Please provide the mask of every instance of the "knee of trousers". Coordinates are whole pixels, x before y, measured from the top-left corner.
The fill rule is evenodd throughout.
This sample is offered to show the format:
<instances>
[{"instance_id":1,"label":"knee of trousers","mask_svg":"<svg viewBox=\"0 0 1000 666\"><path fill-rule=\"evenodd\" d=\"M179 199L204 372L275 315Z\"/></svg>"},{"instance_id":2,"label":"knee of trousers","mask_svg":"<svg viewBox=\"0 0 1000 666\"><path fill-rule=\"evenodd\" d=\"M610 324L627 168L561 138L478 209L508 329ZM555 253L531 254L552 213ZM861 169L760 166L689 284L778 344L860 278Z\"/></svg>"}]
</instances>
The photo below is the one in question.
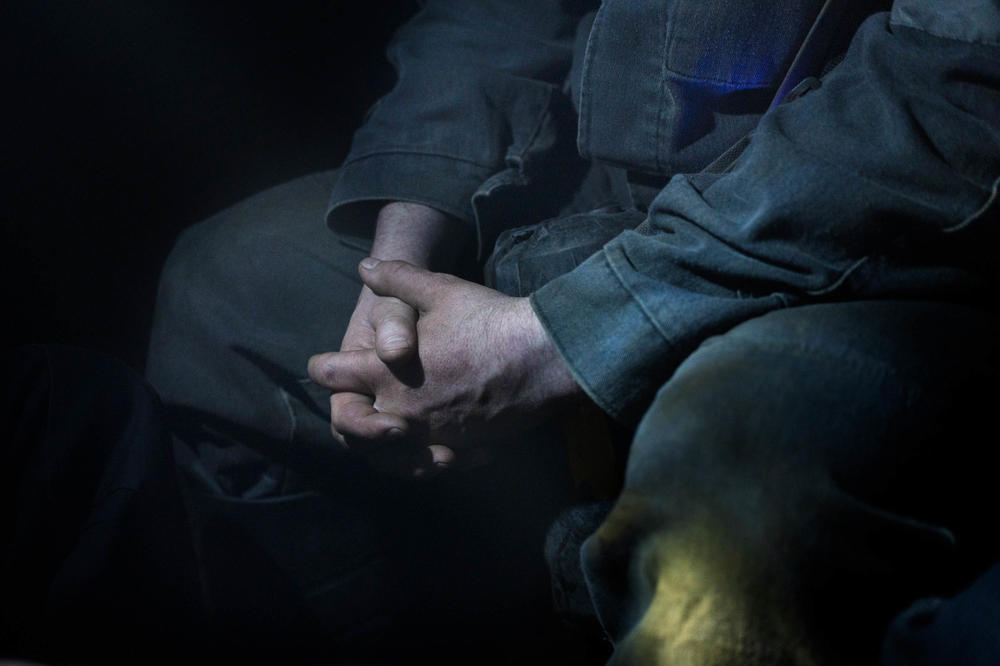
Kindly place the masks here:
<instances>
[{"instance_id":1,"label":"knee of trousers","mask_svg":"<svg viewBox=\"0 0 1000 666\"><path fill-rule=\"evenodd\" d=\"M969 517L991 485L975 478L975 460L985 454L970 433L988 417L981 386L994 384L998 375L997 318L963 306L911 302L834 304L787 309L746 323L698 348L661 389L643 418L632 444L624 490L607 520L584 545L582 559L591 595L605 628L617 643L620 663L672 663L670 659L695 658L707 663L823 662L823 654L873 654L888 618L911 598L957 585L976 556L997 552ZM830 637L828 628L834 619L852 638Z\"/></svg>"},{"instance_id":2,"label":"knee of trousers","mask_svg":"<svg viewBox=\"0 0 1000 666\"><path fill-rule=\"evenodd\" d=\"M309 355L338 347L361 285L353 269L365 253L345 247L328 230L323 220L330 174L318 174L281 185L261 193L184 232L171 253L162 272L146 370L147 377L174 412L195 411L199 420L210 418L234 429L236 439L259 435L286 448L290 440L313 442L317 451L331 448L327 394L307 380L306 366Z\"/></svg>"},{"instance_id":3,"label":"knee of trousers","mask_svg":"<svg viewBox=\"0 0 1000 666\"><path fill-rule=\"evenodd\" d=\"M332 172L308 176L271 188L233 206L183 232L168 257L160 278L151 355L169 338L218 337L232 336L253 337L272 345L294 344L295 337L311 334L312 326L331 305L352 304L361 283L350 271L363 256L361 251L349 252L326 227L324 216Z\"/></svg>"},{"instance_id":4,"label":"knee of trousers","mask_svg":"<svg viewBox=\"0 0 1000 666\"><path fill-rule=\"evenodd\" d=\"M280 216L269 216L247 204L238 205L184 231L170 252L160 277L157 299L157 326L196 325L200 322L219 320L235 320L246 325L261 312L267 303L280 304L287 293L282 289L294 276L299 250Z\"/></svg>"},{"instance_id":5,"label":"knee of trousers","mask_svg":"<svg viewBox=\"0 0 1000 666\"><path fill-rule=\"evenodd\" d=\"M294 270L294 257L276 230L271 230L248 206L239 205L185 231L172 249L161 275L145 375L171 409L171 414L196 410L199 419L210 418L265 434L269 438L285 440L290 429L286 396L303 387L307 351L301 350L301 358L284 361L282 337L292 331L295 312L288 312L282 323L281 305L292 298L280 288L287 279L282 276ZM298 365L298 374L288 378L289 390L280 391L271 376L282 370L294 371Z\"/></svg>"}]
</instances>

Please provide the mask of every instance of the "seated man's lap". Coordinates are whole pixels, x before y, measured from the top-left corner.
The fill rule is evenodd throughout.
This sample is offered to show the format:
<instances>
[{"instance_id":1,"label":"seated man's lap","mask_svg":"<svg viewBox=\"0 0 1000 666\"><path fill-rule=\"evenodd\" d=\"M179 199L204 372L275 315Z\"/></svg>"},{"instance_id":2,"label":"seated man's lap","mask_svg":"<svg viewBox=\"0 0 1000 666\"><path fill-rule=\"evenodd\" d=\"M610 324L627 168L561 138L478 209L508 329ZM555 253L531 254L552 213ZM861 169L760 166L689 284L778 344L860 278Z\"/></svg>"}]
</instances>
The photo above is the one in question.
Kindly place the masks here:
<instances>
[{"instance_id":1,"label":"seated man's lap","mask_svg":"<svg viewBox=\"0 0 1000 666\"><path fill-rule=\"evenodd\" d=\"M697 349L665 385L644 418L631 450L625 490L612 514L583 550L591 594L606 628L634 663L688 653L725 658L736 634L744 636L739 661L754 655L763 663L785 655L874 649L891 615L916 596L955 589L994 554L968 510L982 493L973 425L984 403L975 379L997 374L996 320L971 308L939 304L882 302L809 306L785 310L746 323ZM508 459L506 471L417 491L381 481L332 446L325 393L306 380L305 360L314 353L338 348L360 286L355 267L366 251L341 244L322 220L332 173L306 177L255 196L187 232L170 258L161 286L147 374L177 417L185 444L178 449L192 474L195 520L203 534L229 535L214 544L217 571L224 571L231 543L254 543L305 604L314 635L367 631L364 621L343 609L363 610L367 589L375 621L395 621L383 602L397 599L413 619L425 603L445 610L454 599L430 578L437 557L447 580L478 578L467 607L487 600L490 575L500 587L517 577L515 561L532 568L541 560L527 554L567 495L558 488L558 471L532 469L529 457ZM221 576L222 598L239 599L240 576ZM852 629L826 631L831 618Z\"/></svg>"},{"instance_id":2,"label":"seated man's lap","mask_svg":"<svg viewBox=\"0 0 1000 666\"><path fill-rule=\"evenodd\" d=\"M356 268L366 249L346 244L328 230L324 218L333 172L306 177L261 193L186 231L169 258L161 283L146 375L165 401L180 442L177 448L210 595L215 597L214 618L228 636L250 635L287 644L289 638L314 657L337 658L346 649L394 648L388 637L412 636L423 649L470 649L492 637L507 641L502 625L524 623L524 615L535 608L544 618L548 591L542 551L545 528L567 499L568 476L551 442L535 441L548 449L539 457L523 441L492 468L420 485L382 478L337 447L329 431L329 392L306 379L306 360L314 353L337 350L361 288ZM440 632L442 622L456 629Z\"/></svg>"},{"instance_id":3,"label":"seated man's lap","mask_svg":"<svg viewBox=\"0 0 1000 666\"><path fill-rule=\"evenodd\" d=\"M767 663L810 656L833 663L876 661L878 644L892 615L918 596L953 593L998 556L995 539L975 515L990 487L983 443L977 434L989 417L989 395L982 390L998 377L998 319L970 307L918 302L861 302L792 308L752 320L702 345L662 388L641 423L632 446L623 494L609 517L583 547L584 565L593 600L623 663L673 663L672 659L697 658L709 663Z\"/></svg>"},{"instance_id":4,"label":"seated man's lap","mask_svg":"<svg viewBox=\"0 0 1000 666\"><path fill-rule=\"evenodd\" d=\"M366 252L342 244L326 227L324 216L334 172L307 176L260 193L187 230L176 243L161 277L146 376L162 397L193 454L187 458L200 466L199 480L218 494L251 498L298 490L285 468L324 471L339 464L332 456L327 395L307 379L306 364L309 355L338 348L361 287L355 268Z\"/></svg>"}]
</instances>

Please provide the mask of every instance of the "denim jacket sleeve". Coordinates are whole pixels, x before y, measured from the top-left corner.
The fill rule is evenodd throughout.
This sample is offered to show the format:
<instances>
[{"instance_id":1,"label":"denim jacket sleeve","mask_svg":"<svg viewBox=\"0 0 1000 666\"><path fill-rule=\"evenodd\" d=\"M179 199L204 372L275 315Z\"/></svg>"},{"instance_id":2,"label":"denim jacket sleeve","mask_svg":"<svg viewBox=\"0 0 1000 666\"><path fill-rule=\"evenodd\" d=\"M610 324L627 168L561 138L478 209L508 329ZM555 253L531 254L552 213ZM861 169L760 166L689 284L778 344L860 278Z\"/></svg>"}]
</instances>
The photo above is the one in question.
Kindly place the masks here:
<instances>
[{"instance_id":1,"label":"denim jacket sleeve","mask_svg":"<svg viewBox=\"0 0 1000 666\"><path fill-rule=\"evenodd\" d=\"M574 130L571 107L562 89L570 68L575 30L585 3L554 0L426 0L414 18L397 32L387 53L399 76L393 89L370 110L365 123L357 132L332 192L328 221L336 230L363 235L374 220L372 202L391 200L417 201L437 208L470 223L474 221L473 196L489 178L518 162L538 141L552 141L561 105L565 106L570 127L559 130L571 138Z\"/></svg>"},{"instance_id":2,"label":"denim jacket sleeve","mask_svg":"<svg viewBox=\"0 0 1000 666\"><path fill-rule=\"evenodd\" d=\"M820 88L765 114L748 148L725 175L675 176L655 199L643 224L618 236L574 270L545 285L531 296L534 309L586 392L607 412L625 421L635 420L681 361L703 340L768 310L812 301L882 298L981 299L996 282L993 254L998 238L996 198L1000 173L1000 23L995 6L983 0L960 0L961 4L981 7L980 17L942 2L931 3L950 19L939 23L921 2L897 0L893 14L878 14L862 25L842 63L826 76Z\"/></svg>"}]
</instances>

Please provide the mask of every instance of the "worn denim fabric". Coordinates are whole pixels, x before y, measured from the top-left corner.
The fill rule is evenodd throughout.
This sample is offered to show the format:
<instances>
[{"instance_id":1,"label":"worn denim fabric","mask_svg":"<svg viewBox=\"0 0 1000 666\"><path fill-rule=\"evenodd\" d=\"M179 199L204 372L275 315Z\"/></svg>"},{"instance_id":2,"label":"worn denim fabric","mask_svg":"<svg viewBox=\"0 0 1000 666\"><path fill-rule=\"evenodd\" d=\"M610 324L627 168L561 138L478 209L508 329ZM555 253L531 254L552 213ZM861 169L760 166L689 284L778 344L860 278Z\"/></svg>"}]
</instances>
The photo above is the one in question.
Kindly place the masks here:
<instances>
[{"instance_id":1,"label":"worn denim fabric","mask_svg":"<svg viewBox=\"0 0 1000 666\"><path fill-rule=\"evenodd\" d=\"M484 270L486 285L508 295L527 296L548 282L572 270L622 231L633 229L645 218L637 209L613 206L574 215L563 216L537 224L507 230L501 234Z\"/></svg>"},{"instance_id":2,"label":"worn denim fabric","mask_svg":"<svg viewBox=\"0 0 1000 666\"><path fill-rule=\"evenodd\" d=\"M377 201L400 200L421 202L447 212L479 228L481 254L488 254L497 232L491 227L510 223L490 216L490 210L501 207L524 224L554 215L567 191L573 189L587 167L575 150L575 115L568 97L562 89L571 65L575 31L581 15L597 3L526 0L469 2L457 0L431 0L395 37L387 53L400 75L394 89L373 107L363 127L356 132L351 150L331 191L331 221L339 232L370 236Z\"/></svg>"},{"instance_id":3,"label":"worn denim fabric","mask_svg":"<svg viewBox=\"0 0 1000 666\"><path fill-rule=\"evenodd\" d=\"M630 0L612 0L602 3L592 27L581 72L578 142L582 155L661 175L699 171L755 125L762 111L766 109L821 6L822 0L797 0L793 2L637 2Z\"/></svg>"},{"instance_id":4,"label":"worn denim fabric","mask_svg":"<svg viewBox=\"0 0 1000 666\"><path fill-rule=\"evenodd\" d=\"M727 173L674 177L645 212L630 208L622 188L627 168L604 169L588 201L622 210L614 222L636 227L605 240L608 226L584 215L507 233L490 266L510 293L533 292L533 305L584 389L606 412L629 424L645 416L634 441L624 495L586 551L583 566L597 613L617 647L615 664L667 663L688 657L710 663L823 663L850 654L849 664L874 659L889 616L917 596L955 590L974 559L991 550L968 508L989 484L967 428L982 422L991 393L969 393L979 367L995 383L995 324L982 312L992 289L998 168L996 27L991 4L966 0L967 13L946 11L944 2L905 2L866 23L845 59L815 91L766 113L744 154ZM429 3L391 47L401 83L373 109L342 171L330 175L330 223L360 249L380 202L398 198L435 205L478 227L483 254L505 229L537 224L552 214L582 212L573 202L595 169L577 155L574 106L587 108L588 72L628 70L633 53L611 48L590 70L572 59L580 45L611 38L615 24L580 29L578 19L598 21L590 3ZM149 368L169 404L241 427L197 442L191 465L209 493L247 503L242 524L255 526L253 503L320 482L339 490L335 504L355 510L356 486L327 446L322 397L302 382L306 356L337 347L358 288L353 265L364 249L351 250L314 224L324 206L317 182L301 181L261 196L186 234L166 271ZM601 134L580 145L648 149L654 169L669 169L670 147L629 142L629 131L651 124L610 121L614 108L593 110L622 131L617 142ZM528 502L487 515L545 522ZM605 2L603 21L655 6ZM742 131L744 119L693 124ZM223 445L227 437L258 448L261 456ZM769 58L789 52L778 45L754 53ZM658 99L659 121L679 116ZM605 246L568 273L586 251L606 240ZM745 84L758 66L737 62ZM614 91L590 90L591 99L615 100ZM706 159L695 141L684 158ZM844 617L858 633L844 641ZM302 469L305 481L272 460ZM618 27L638 36L642 22ZM734 64L713 54L713 67Z\"/></svg>"},{"instance_id":5,"label":"worn denim fabric","mask_svg":"<svg viewBox=\"0 0 1000 666\"><path fill-rule=\"evenodd\" d=\"M892 617L917 597L953 595L999 556L1000 537L982 510L995 504L995 468L988 463L989 433L1000 372L1000 318L967 306L889 300L790 307L749 321L701 345L661 389L639 425L631 448L623 491L607 519L582 547L583 570L596 610L616 649L611 664L875 664L882 636Z\"/></svg>"},{"instance_id":6,"label":"worn denim fabric","mask_svg":"<svg viewBox=\"0 0 1000 666\"><path fill-rule=\"evenodd\" d=\"M992 666L1000 661L1000 566L996 565L961 593L951 598L929 597L918 600L893 621L883 648L883 666L948 666L952 664L967 666Z\"/></svg>"},{"instance_id":7,"label":"worn denim fabric","mask_svg":"<svg viewBox=\"0 0 1000 666\"><path fill-rule=\"evenodd\" d=\"M576 189L587 164L579 155L664 177L683 171L700 170L752 127L768 105L822 3L818 0L732 2L728 0L622 0L567 2L556 0L489 0L473 3L450 0L429 0L395 38L388 53L400 76L395 88L374 106L354 142L331 194L329 221L340 233L370 234L375 203L386 200L413 200L444 210L477 227L482 257L488 255L494 239L506 228L538 222L557 213L569 192Z\"/></svg>"},{"instance_id":8,"label":"worn denim fabric","mask_svg":"<svg viewBox=\"0 0 1000 666\"><path fill-rule=\"evenodd\" d=\"M998 119L1000 61L996 45L940 37L910 26L890 23L889 14L879 14L864 23L843 62L823 80L822 87L773 110L763 118L746 150L728 173L675 176L656 198L643 225L616 237L574 271L545 285L532 296L534 308L587 393L607 412L627 421L636 420L677 366L702 340L757 315L796 303L882 297L942 298L984 302L996 282L990 255L996 239L994 200L1000 177L1000 123Z\"/></svg>"},{"instance_id":9,"label":"worn denim fabric","mask_svg":"<svg viewBox=\"0 0 1000 666\"><path fill-rule=\"evenodd\" d=\"M328 394L308 380L305 367L311 353L338 348L361 287L355 266L368 254L364 246L352 247L341 243L321 224L326 195L336 174L331 172L309 176L266 190L185 231L173 249L161 276L146 371L147 378L175 413L197 412L222 424L237 424L258 437L260 453L254 454L244 439L230 434L231 444L221 437L194 453L205 484L214 484L216 492L250 499L301 490L301 482L288 469L315 470L321 479L338 469L341 457L329 445ZM240 450L231 457L226 450Z\"/></svg>"},{"instance_id":10,"label":"worn denim fabric","mask_svg":"<svg viewBox=\"0 0 1000 666\"><path fill-rule=\"evenodd\" d=\"M307 380L306 361L311 354L338 348L361 286L356 267L368 248L346 244L328 231L323 218L335 171L301 178L253 196L185 232L171 254L161 280L146 375L168 407L169 424L177 436L176 456L188 494L199 558L216 600L211 618L219 639L242 649L324 663L346 658L398 660L427 654L453 663L479 663L519 648L508 636L551 632L547 577L541 546L548 525L569 500L571 481L563 455L545 431L525 433L488 467L423 485L382 477L337 446L330 432L329 392Z\"/></svg>"},{"instance_id":11,"label":"worn denim fabric","mask_svg":"<svg viewBox=\"0 0 1000 666\"><path fill-rule=\"evenodd\" d=\"M192 428L182 426L178 442L167 426L178 426L178 415L168 416L157 396L138 375L115 360L76 348L32 347L0 356L0 481L4 500L0 507L0 658L46 663L355 663L396 663L434 659L439 663L505 663L522 649L507 639L511 632L553 640L557 633L547 624L546 579L537 545L552 514L546 499L555 493L558 475L534 482L537 492L524 491L524 483L547 467L534 451L532 468L524 462L422 490L380 479L374 484L362 467L344 462L335 489L292 491L251 498L215 491L205 478L191 478L188 446L240 432L214 418L205 423L215 429L191 441ZM179 479L174 452L186 459ZM243 434L243 441L254 444L265 438Z\"/></svg>"}]
</instances>

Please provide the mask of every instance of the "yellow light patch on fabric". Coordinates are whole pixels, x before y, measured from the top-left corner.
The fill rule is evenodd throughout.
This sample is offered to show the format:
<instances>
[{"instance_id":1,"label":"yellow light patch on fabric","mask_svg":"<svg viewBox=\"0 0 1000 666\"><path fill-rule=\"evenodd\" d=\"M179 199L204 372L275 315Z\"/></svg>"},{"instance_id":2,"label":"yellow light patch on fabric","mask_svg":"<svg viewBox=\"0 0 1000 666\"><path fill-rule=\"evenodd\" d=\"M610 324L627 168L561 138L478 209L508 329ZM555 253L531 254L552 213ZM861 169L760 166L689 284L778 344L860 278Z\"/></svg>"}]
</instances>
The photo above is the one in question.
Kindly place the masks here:
<instances>
[{"instance_id":1,"label":"yellow light patch on fabric","mask_svg":"<svg viewBox=\"0 0 1000 666\"><path fill-rule=\"evenodd\" d=\"M616 647L616 659L611 663L683 666L751 666L769 664L812 665L816 663L803 641L804 637L794 618L786 616L789 610L758 575L763 569L753 562L753 555L732 547L719 530L709 528L705 522L689 522L643 543L635 557L632 583L645 607L638 622Z\"/></svg>"}]
</instances>

